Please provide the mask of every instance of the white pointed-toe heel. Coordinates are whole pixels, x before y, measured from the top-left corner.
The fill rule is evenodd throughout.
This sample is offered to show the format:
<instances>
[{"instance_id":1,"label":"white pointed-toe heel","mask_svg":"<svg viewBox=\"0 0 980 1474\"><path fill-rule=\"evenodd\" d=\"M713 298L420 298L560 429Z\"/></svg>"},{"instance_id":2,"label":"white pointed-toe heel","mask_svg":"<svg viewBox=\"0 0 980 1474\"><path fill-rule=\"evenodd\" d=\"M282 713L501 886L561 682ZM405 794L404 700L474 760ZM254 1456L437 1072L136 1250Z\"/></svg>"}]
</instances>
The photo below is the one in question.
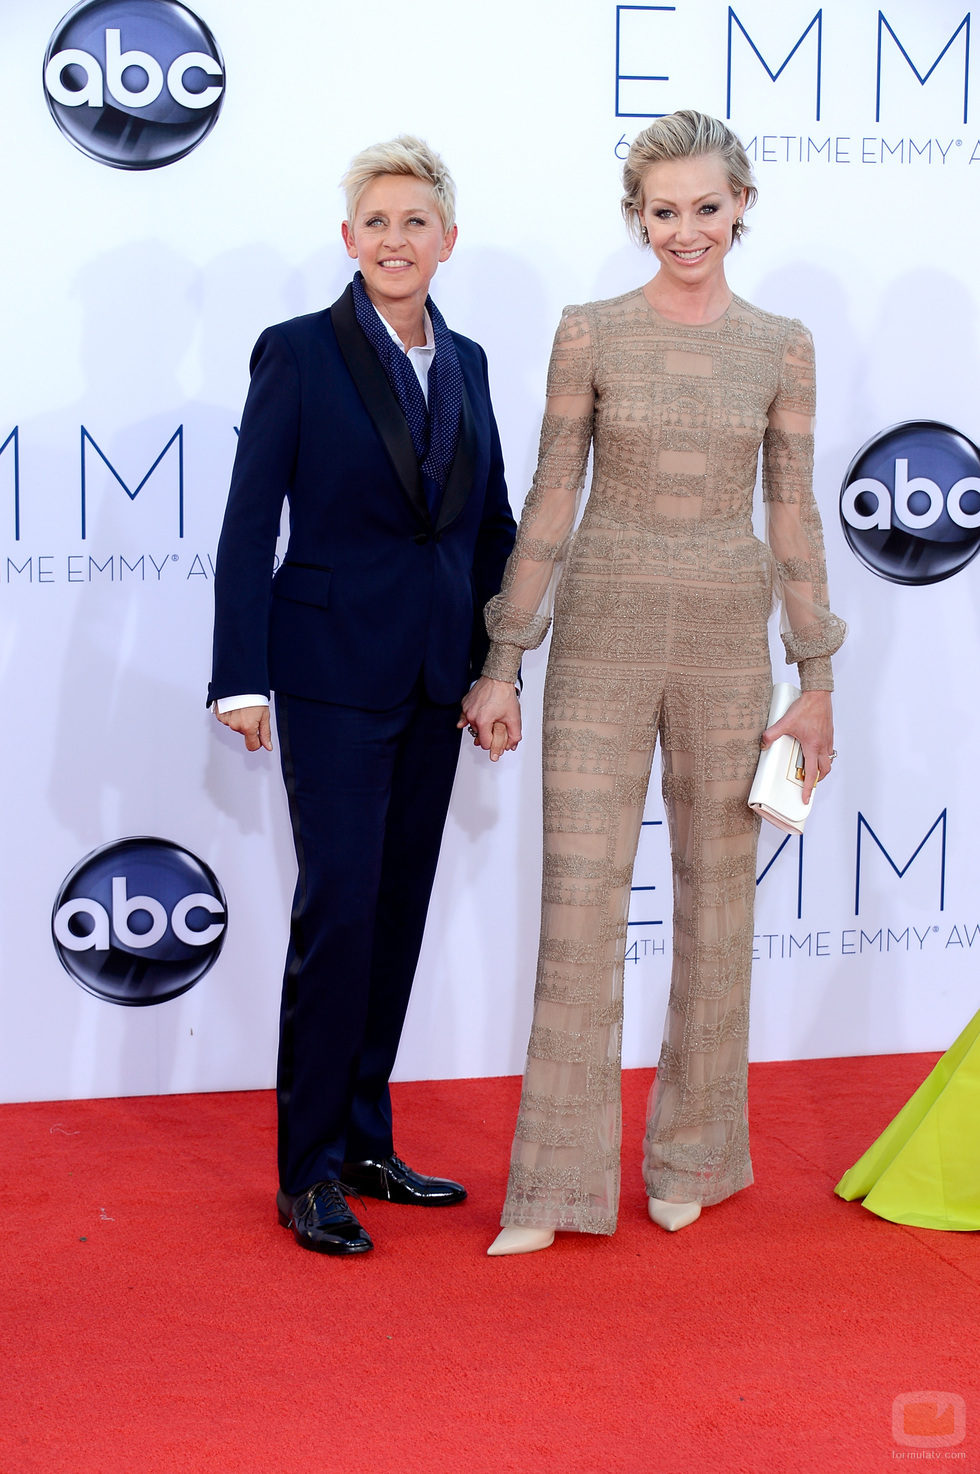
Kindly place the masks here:
<instances>
[{"instance_id":1,"label":"white pointed-toe heel","mask_svg":"<svg viewBox=\"0 0 980 1474\"><path fill-rule=\"evenodd\" d=\"M504 1227L487 1250L488 1256L498 1256L529 1253L545 1249L553 1244L555 1235L553 1230L545 1229L514 1227Z\"/></svg>"},{"instance_id":2,"label":"white pointed-toe heel","mask_svg":"<svg viewBox=\"0 0 980 1474\"><path fill-rule=\"evenodd\" d=\"M669 1232L675 1232L695 1222L701 1214L701 1204L696 1202L670 1202L654 1198L648 1198L648 1214L653 1222Z\"/></svg>"}]
</instances>

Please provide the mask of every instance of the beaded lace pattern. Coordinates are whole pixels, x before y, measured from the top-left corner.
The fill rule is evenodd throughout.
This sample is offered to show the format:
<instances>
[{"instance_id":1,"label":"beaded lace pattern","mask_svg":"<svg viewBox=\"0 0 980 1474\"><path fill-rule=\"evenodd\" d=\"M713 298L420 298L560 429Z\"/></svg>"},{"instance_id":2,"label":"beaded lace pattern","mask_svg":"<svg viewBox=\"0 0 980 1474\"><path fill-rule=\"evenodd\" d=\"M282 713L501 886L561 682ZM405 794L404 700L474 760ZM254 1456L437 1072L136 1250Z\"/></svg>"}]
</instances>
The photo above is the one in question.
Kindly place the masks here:
<instances>
[{"instance_id":1,"label":"beaded lace pattern","mask_svg":"<svg viewBox=\"0 0 980 1474\"><path fill-rule=\"evenodd\" d=\"M758 822L746 803L772 690L766 626L775 595L782 605L782 638L804 689L831 689L830 657L844 639L844 624L828 611L822 533L812 491L813 344L803 324L762 312L737 297L718 321L693 327L663 319L637 290L617 299L566 309L556 335L536 472L501 592L486 608L491 645L484 674L513 680L524 651L541 643L554 616L543 721L544 829L542 919L534 1014L502 1224L611 1234L616 1224L620 1176L620 1070L623 972L632 871L655 743L660 739L674 889L673 965L665 1035L648 1117L643 1172L648 1195L711 1204L751 1183L746 1104L748 1014ZM760 445L768 532L764 544L753 535L751 516ZM579 526L575 527L590 449L594 460L590 494Z\"/></svg>"}]
</instances>

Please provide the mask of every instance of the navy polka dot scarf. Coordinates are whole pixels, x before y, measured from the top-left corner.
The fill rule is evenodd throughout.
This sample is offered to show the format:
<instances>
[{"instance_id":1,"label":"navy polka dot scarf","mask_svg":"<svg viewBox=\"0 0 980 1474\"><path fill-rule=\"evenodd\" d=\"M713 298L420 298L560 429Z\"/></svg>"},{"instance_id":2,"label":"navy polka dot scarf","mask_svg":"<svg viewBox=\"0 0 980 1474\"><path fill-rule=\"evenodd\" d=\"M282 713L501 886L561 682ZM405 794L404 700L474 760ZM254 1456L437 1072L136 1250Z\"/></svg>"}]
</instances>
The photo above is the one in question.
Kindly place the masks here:
<instances>
[{"instance_id":1,"label":"navy polka dot scarf","mask_svg":"<svg viewBox=\"0 0 980 1474\"><path fill-rule=\"evenodd\" d=\"M432 323L435 351L428 374L428 407L416 373L406 353L391 337L370 301L359 270L353 277L354 306L358 323L377 354L409 427L430 513L435 517L457 447L462 407L462 376L454 341L442 315L428 297L425 306Z\"/></svg>"}]
</instances>

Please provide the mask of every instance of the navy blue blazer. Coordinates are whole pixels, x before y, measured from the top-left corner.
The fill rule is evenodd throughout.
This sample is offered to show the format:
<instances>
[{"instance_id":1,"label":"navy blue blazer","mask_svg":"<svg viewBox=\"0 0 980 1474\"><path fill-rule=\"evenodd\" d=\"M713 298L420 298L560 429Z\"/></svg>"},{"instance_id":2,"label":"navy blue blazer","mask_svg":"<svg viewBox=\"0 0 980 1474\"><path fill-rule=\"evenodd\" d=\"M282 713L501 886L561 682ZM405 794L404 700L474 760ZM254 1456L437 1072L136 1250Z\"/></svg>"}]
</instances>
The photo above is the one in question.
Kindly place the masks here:
<instances>
[{"instance_id":1,"label":"navy blue blazer","mask_svg":"<svg viewBox=\"0 0 980 1474\"><path fill-rule=\"evenodd\" d=\"M428 509L409 428L381 365L355 318L351 286L331 308L268 328L252 351L250 384L216 561L214 651L208 698L276 691L375 711L390 707L407 697L420 675L434 702L457 702L481 667L487 645L482 616L484 603L497 592L516 529L507 498L499 439L491 405L485 355L477 343L453 333L465 385L458 448L434 523ZM284 495L289 501L290 532L286 557L273 577L274 555Z\"/></svg>"}]
</instances>

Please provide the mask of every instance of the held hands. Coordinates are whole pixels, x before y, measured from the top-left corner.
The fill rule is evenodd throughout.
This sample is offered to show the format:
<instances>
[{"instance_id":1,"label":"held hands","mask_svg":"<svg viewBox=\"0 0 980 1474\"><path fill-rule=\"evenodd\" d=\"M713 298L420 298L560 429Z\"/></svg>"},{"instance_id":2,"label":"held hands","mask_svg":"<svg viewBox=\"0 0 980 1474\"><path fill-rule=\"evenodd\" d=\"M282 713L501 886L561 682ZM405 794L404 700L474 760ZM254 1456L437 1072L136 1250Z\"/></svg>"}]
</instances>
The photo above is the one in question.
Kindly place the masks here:
<instances>
[{"instance_id":1,"label":"held hands","mask_svg":"<svg viewBox=\"0 0 980 1474\"><path fill-rule=\"evenodd\" d=\"M273 748L271 737L271 729L269 707L264 705L244 707L223 714L218 711L215 703L214 713L218 721L233 731L239 733L244 737L246 749L252 753L262 747L271 752Z\"/></svg>"},{"instance_id":2,"label":"held hands","mask_svg":"<svg viewBox=\"0 0 980 1474\"><path fill-rule=\"evenodd\" d=\"M488 751L491 761L496 762L503 752L516 750L522 735L520 708L516 690L512 683L481 676L462 700L462 715L457 725L458 729L468 728L476 746Z\"/></svg>"},{"instance_id":3,"label":"held hands","mask_svg":"<svg viewBox=\"0 0 980 1474\"><path fill-rule=\"evenodd\" d=\"M833 746L833 721L830 691L812 691L803 693L790 707L782 718L764 731L761 738L761 747L766 749L781 736L790 735L799 742L803 753L804 768L803 801L808 804L816 782L830 773L836 753Z\"/></svg>"}]
</instances>

